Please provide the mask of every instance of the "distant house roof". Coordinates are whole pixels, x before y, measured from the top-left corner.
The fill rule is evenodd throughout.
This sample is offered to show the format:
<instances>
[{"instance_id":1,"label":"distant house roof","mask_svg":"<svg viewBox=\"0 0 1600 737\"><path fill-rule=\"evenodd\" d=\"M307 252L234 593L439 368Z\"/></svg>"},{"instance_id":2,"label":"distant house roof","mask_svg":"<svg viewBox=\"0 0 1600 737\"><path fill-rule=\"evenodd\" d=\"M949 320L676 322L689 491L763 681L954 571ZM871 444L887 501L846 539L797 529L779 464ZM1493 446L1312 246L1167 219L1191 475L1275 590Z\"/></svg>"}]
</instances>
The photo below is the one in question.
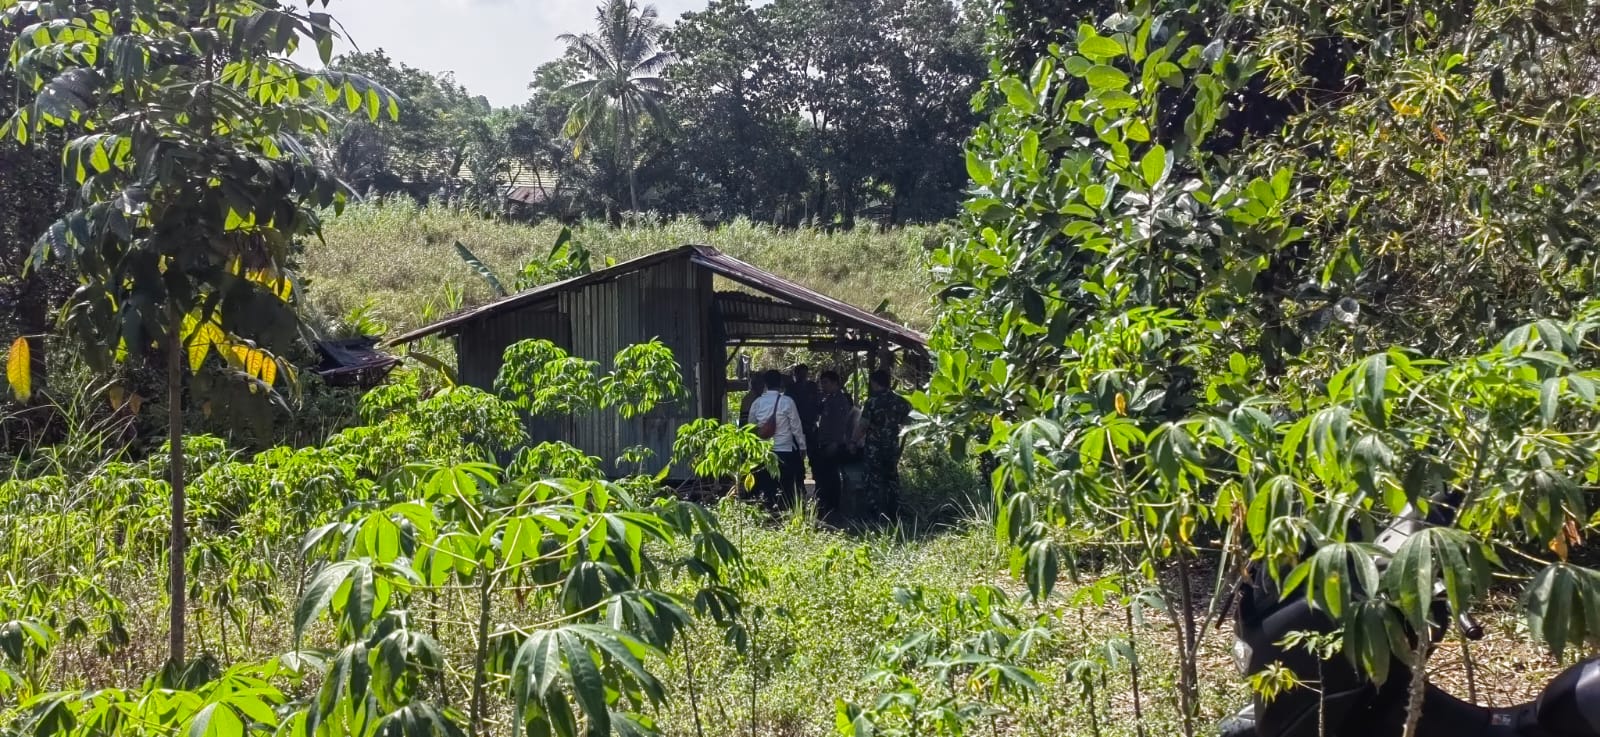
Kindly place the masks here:
<instances>
[{"instance_id":1,"label":"distant house roof","mask_svg":"<svg viewBox=\"0 0 1600 737\"><path fill-rule=\"evenodd\" d=\"M507 200L527 205L536 205L544 203L550 199L549 192L544 186L538 186L511 185L507 187L505 194Z\"/></svg>"},{"instance_id":2,"label":"distant house roof","mask_svg":"<svg viewBox=\"0 0 1600 737\"><path fill-rule=\"evenodd\" d=\"M481 306L399 336L388 342L392 345L403 344L436 334L453 334L461 325L544 301L555 295L591 284L605 282L677 258L687 258L692 263L772 299L768 300L748 298L725 319L735 322L756 322L778 316L778 312L799 310L823 317L844 327L880 336L903 348L926 352L926 337L893 321L815 291L706 246L688 245L679 248L658 252L570 279L534 288Z\"/></svg>"}]
</instances>

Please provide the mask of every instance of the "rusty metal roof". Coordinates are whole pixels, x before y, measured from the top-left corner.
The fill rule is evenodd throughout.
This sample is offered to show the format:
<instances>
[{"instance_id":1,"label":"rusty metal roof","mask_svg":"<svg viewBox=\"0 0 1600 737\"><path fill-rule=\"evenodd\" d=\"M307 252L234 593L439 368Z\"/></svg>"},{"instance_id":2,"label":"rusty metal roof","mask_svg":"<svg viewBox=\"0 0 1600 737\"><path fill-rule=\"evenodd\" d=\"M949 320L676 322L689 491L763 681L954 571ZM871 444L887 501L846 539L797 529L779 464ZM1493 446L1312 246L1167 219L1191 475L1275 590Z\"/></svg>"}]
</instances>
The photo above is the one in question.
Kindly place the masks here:
<instances>
[{"instance_id":1,"label":"rusty metal roof","mask_svg":"<svg viewBox=\"0 0 1600 737\"><path fill-rule=\"evenodd\" d=\"M392 345L408 343L435 334L453 334L460 325L544 301L558 294L590 284L604 282L673 259L686 258L695 265L782 303L818 315L843 327L880 336L901 347L926 352L926 338L916 331L783 278L707 246L688 245L637 258L608 268L563 281L545 285L489 303L397 337L388 342Z\"/></svg>"},{"instance_id":2,"label":"rusty metal roof","mask_svg":"<svg viewBox=\"0 0 1600 737\"><path fill-rule=\"evenodd\" d=\"M505 196L507 200L528 205L534 205L543 204L551 199L548 192L543 186L511 186L506 188Z\"/></svg>"}]
</instances>

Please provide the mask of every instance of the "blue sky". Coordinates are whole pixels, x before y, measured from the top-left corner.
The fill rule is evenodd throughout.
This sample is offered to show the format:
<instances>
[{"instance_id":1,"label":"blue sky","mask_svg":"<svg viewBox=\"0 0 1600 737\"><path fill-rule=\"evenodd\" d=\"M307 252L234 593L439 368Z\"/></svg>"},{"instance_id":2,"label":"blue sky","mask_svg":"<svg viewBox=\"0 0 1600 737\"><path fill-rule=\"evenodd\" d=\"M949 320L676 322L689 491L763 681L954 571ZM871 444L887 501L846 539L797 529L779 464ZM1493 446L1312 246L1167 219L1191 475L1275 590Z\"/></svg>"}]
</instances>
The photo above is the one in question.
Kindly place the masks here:
<instances>
[{"instance_id":1,"label":"blue sky","mask_svg":"<svg viewBox=\"0 0 1600 737\"><path fill-rule=\"evenodd\" d=\"M587 31L593 24L597 0L333 0L327 9L347 30L349 43L365 51L382 48L393 58L412 66L436 72L452 71L471 93L484 95L498 107L527 101L527 84L535 67L558 56L563 48L554 38L561 33ZM669 23L685 11L704 9L707 0L653 0L662 18Z\"/></svg>"}]
</instances>

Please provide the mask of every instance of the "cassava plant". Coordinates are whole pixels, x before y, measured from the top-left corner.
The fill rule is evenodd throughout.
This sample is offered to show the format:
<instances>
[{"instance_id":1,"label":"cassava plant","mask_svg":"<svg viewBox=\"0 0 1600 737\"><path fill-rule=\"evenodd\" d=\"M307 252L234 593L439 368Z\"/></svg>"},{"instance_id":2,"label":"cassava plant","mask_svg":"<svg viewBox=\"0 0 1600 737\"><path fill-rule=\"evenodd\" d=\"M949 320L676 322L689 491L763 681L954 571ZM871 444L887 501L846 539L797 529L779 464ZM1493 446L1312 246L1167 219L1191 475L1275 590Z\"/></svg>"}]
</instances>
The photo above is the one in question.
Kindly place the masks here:
<instances>
[{"instance_id":1,"label":"cassava plant","mask_svg":"<svg viewBox=\"0 0 1600 737\"><path fill-rule=\"evenodd\" d=\"M82 283L64 313L92 366L153 361L165 366L170 455L169 658L177 664L186 658L184 578L186 531L183 417L186 371L198 374L212 355L253 392L270 392L287 373L277 359L298 337L289 260L301 239L318 235L322 210L344 203L340 184L315 165L300 140L327 131L337 111L394 115L397 103L386 91L359 78L328 70L312 70L290 57L306 38L314 42L327 63L335 36L331 16L274 0L214 0L192 2L0 1L0 21L18 30L7 63L32 96L3 126L3 133L21 143L56 140L49 131L66 131L61 172L75 190L67 214L40 234L29 263L58 262Z\"/></svg>"},{"instance_id":2,"label":"cassava plant","mask_svg":"<svg viewBox=\"0 0 1600 737\"><path fill-rule=\"evenodd\" d=\"M266 452L253 459L232 459L221 443L204 442L211 465L196 488L218 516L199 528L192 558L196 599L218 615L198 621L209 632L227 633L230 619L244 638L243 608L263 606L262 616L288 619L295 637L293 650L264 664L231 666L210 656L209 646L185 669L168 668L142 688L46 690L38 669L58 645L49 609L62 599L87 599L91 580L67 588L58 577L26 594L0 588L1 645L0 732L58 737L187 733L231 737L268 731L305 737L451 737L495 733L648 735L656 731L649 710L667 698L666 685L649 669L699 614L731 632L746 620L739 589L751 575L712 511L657 493L657 476L606 481L597 460L567 447L526 448L518 404L479 391L445 390L425 399L405 380L365 396L361 413L371 425L345 430L320 448ZM664 347L654 344L627 350L613 374L587 373L581 394L642 414L680 394L681 378ZM280 615L272 601L254 599L253 579L287 573L301 580L294 607ZM301 520L317 523L299 544L304 566L277 558L283 525ZM508 351L508 382L539 375L520 361L538 351ZM667 593L668 574L693 583L683 594ZM28 616L12 616L12 600L33 601ZM507 449L518 459L507 468L488 462ZM108 564L91 558L83 565L99 571ZM164 700L181 701L181 708L157 709Z\"/></svg>"},{"instance_id":3,"label":"cassava plant","mask_svg":"<svg viewBox=\"0 0 1600 737\"><path fill-rule=\"evenodd\" d=\"M1215 362L1207 336L1224 334L1250 306L1249 285L1300 234L1282 216L1293 173L1284 169L1265 179L1232 174L1205 144L1228 109L1228 94L1248 80L1248 65L1221 45L1190 42L1182 15L1125 14L1078 27L1070 47L1054 47L1023 76L1001 75L985 88L992 115L968 147L968 169L976 186L965 212L969 235L933 255L946 295L935 341L939 367L919 408L952 436L988 438L976 448L998 460L993 476L1000 535L1017 550L1012 564L1036 596L1047 596L1071 562L1060 531L1082 528L1129 560L1131 570L1160 593L1177 635L1178 699L1186 733L1194 734L1200 712L1197 661L1210 588L1196 581L1197 529L1208 517L1206 482L1199 473L1204 444L1175 429L1203 419L1193 411L1206 399L1200 374ZM1172 96L1192 91L1190 106L1173 105Z\"/></svg>"},{"instance_id":4,"label":"cassava plant","mask_svg":"<svg viewBox=\"0 0 1600 737\"><path fill-rule=\"evenodd\" d=\"M1427 618L1436 585L1458 611L1481 599L1497 563L1532 576L1524 588L1530 628L1555 651L1593 637L1598 579L1567 556L1596 521L1583 491L1597 482L1594 440L1593 307L1571 319L1534 322L1484 354L1442 364L1404 349L1380 350L1353 365L1307 353L1317 335L1371 336L1355 297L1332 298L1333 273L1290 296L1270 285L1282 273L1302 268L1304 231L1295 216L1304 194L1291 157L1267 157L1242 165L1236 143L1212 141L1266 62L1252 47L1202 35L1193 14L1138 6L1068 30L1026 70L1000 68L983 95L991 116L969 144L968 168L974 184L962 236L933 255L945 307L933 338L939 366L918 407L929 420L920 431L944 435L991 458L1000 537L1013 548L1013 568L1041 598L1082 559L1112 562L1126 591L1152 590L1176 634L1178 712L1188 735L1199 729L1198 646L1228 607L1229 579L1256 560L1343 625L1343 653L1379 681L1400 661L1424 678ZM1348 533L1369 534L1408 506L1425 508L1440 493L1460 496L1454 524L1417 533L1381 573L1374 552ZM1306 388L1275 383L1292 361ZM1301 323L1285 323L1284 306L1303 298Z\"/></svg>"}]
</instances>

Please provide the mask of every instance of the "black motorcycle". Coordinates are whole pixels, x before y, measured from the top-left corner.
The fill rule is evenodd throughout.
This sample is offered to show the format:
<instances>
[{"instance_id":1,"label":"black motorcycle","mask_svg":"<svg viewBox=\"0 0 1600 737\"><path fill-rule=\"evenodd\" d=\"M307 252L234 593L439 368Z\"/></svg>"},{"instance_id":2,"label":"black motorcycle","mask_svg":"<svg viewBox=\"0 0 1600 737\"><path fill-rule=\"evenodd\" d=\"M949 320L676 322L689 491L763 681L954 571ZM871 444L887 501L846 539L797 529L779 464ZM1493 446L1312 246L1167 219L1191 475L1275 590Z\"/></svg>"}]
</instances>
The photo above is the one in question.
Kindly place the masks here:
<instances>
[{"instance_id":1,"label":"black motorcycle","mask_svg":"<svg viewBox=\"0 0 1600 737\"><path fill-rule=\"evenodd\" d=\"M1234 656L1243 676L1253 675L1276 663L1292 671L1301 682L1315 684L1315 688L1298 687L1266 700L1256 696L1253 704L1226 720L1220 728L1224 737L1400 737L1404 728L1412 671L1396 659L1384 684L1373 684L1342 653L1325 660L1303 648L1290 648L1280 644L1293 632L1327 633L1338 627L1326 614L1316 611L1298 591L1282 597L1266 575L1256 575L1242 585L1236 622ZM1600 737L1600 658L1599 654L1569 668L1554 679L1534 702L1495 710L1462 701L1429 682L1426 687L1417 732L1418 737ZM1430 520L1412 510L1399 518L1374 542L1392 554L1423 525L1446 522L1453 499L1434 505ZM1483 630L1467 616L1452 615L1441 596L1433 603L1432 621L1453 624L1469 639L1482 638ZM1449 625L1440 625L1427 634L1439 641Z\"/></svg>"}]
</instances>

